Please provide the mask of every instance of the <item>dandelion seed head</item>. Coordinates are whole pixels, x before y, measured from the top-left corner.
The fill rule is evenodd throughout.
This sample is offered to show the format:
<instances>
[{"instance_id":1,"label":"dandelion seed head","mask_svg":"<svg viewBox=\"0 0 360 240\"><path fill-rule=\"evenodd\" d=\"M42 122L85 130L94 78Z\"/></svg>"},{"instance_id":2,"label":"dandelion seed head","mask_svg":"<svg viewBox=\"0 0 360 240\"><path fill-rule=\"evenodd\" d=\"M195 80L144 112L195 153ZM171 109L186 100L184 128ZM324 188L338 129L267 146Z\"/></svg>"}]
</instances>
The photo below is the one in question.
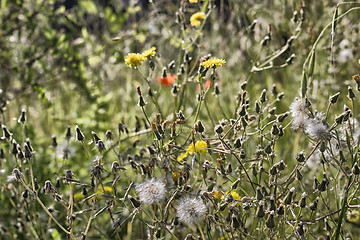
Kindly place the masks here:
<instances>
[{"instance_id":1,"label":"dandelion seed head","mask_svg":"<svg viewBox=\"0 0 360 240\"><path fill-rule=\"evenodd\" d=\"M147 180L143 183L137 185L136 187L136 191L138 195L141 202L145 204L152 204L156 202L160 202L162 200L166 198L166 187L163 181L155 178L150 179L152 180Z\"/></svg>"},{"instance_id":2,"label":"dandelion seed head","mask_svg":"<svg viewBox=\"0 0 360 240\"><path fill-rule=\"evenodd\" d=\"M202 200L199 198L195 198L185 197L180 200L180 203L177 209L177 214L179 218L180 221L190 224L194 224L199 221L202 217L207 211L206 207Z\"/></svg>"},{"instance_id":3,"label":"dandelion seed head","mask_svg":"<svg viewBox=\"0 0 360 240\"><path fill-rule=\"evenodd\" d=\"M317 118L315 118L308 121L307 120L307 125L305 129L305 133L311 138L317 140L329 140L330 138L329 127Z\"/></svg>"}]
</instances>

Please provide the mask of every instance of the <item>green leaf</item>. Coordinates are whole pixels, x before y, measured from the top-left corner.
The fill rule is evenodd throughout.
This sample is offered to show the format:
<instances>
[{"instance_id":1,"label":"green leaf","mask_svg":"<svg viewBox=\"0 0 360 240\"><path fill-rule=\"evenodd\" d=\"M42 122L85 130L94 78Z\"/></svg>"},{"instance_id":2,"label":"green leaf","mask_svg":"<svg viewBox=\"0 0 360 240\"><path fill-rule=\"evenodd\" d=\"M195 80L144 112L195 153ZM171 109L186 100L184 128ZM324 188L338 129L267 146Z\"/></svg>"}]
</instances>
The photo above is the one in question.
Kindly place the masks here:
<instances>
[{"instance_id":1,"label":"green leaf","mask_svg":"<svg viewBox=\"0 0 360 240\"><path fill-rule=\"evenodd\" d=\"M54 228L51 235L53 239L54 240L61 240L61 236L59 232L55 229Z\"/></svg>"},{"instance_id":2,"label":"green leaf","mask_svg":"<svg viewBox=\"0 0 360 240\"><path fill-rule=\"evenodd\" d=\"M97 12L97 7L94 2L85 0L79 2L80 8L84 10L89 13L96 14Z\"/></svg>"}]
</instances>

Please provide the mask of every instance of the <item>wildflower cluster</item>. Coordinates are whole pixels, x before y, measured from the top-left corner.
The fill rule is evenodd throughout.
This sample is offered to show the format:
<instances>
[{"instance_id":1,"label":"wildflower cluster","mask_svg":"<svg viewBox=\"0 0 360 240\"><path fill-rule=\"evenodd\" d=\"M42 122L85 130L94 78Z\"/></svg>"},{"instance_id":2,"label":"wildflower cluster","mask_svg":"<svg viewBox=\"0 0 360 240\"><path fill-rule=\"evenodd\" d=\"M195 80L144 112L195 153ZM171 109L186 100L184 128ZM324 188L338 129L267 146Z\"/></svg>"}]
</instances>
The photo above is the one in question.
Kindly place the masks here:
<instances>
[{"instance_id":1,"label":"wildflower cluster","mask_svg":"<svg viewBox=\"0 0 360 240\"><path fill-rule=\"evenodd\" d=\"M156 47L149 48L151 49L146 50L140 54L141 53L128 53L128 54L125 58L125 62L129 68L130 67L135 68L139 66L145 61L155 56L156 54Z\"/></svg>"}]
</instances>

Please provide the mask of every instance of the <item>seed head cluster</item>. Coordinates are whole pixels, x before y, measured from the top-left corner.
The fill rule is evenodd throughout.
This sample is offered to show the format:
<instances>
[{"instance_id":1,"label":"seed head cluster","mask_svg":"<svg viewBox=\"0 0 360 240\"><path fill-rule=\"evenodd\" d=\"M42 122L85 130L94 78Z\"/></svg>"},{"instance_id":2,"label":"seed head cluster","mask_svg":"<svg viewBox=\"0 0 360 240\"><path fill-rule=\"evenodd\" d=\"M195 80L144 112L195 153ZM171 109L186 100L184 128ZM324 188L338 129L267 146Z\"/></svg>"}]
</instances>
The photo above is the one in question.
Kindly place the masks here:
<instances>
[{"instance_id":1,"label":"seed head cluster","mask_svg":"<svg viewBox=\"0 0 360 240\"><path fill-rule=\"evenodd\" d=\"M290 111L293 118L292 127L293 131L299 129L308 135L311 139L318 140L329 140L330 138L329 128L322 113L319 113L314 116L312 116L311 112L308 105L307 105L306 101L302 100L298 98L296 98L290 106Z\"/></svg>"},{"instance_id":2,"label":"seed head cluster","mask_svg":"<svg viewBox=\"0 0 360 240\"><path fill-rule=\"evenodd\" d=\"M207 212L206 206L200 198L195 198L185 197L180 200L180 203L177 210L177 214L178 216L180 221L190 224L194 224L200 220L203 215Z\"/></svg>"},{"instance_id":3,"label":"seed head cluster","mask_svg":"<svg viewBox=\"0 0 360 240\"><path fill-rule=\"evenodd\" d=\"M152 204L160 201L166 198L166 187L163 181L155 178L150 179L152 180L147 180L144 182L136 186L136 191L138 194L140 201L145 204Z\"/></svg>"}]
</instances>

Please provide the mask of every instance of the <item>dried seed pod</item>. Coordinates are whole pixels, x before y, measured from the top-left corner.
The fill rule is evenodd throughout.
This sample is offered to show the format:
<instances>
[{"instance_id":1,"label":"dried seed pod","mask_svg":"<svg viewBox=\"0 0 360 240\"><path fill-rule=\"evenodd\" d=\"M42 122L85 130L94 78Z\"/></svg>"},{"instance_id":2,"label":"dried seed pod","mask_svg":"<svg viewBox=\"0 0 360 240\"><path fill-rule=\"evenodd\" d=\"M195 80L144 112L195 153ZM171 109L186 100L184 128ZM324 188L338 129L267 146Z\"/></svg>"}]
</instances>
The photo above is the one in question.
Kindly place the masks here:
<instances>
[{"instance_id":1,"label":"dried seed pod","mask_svg":"<svg viewBox=\"0 0 360 240\"><path fill-rule=\"evenodd\" d=\"M266 226L271 229L273 229L275 226L274 215L274 211L271 211L269 216L267 220L266 221Z\"/></svg>"},{"instance_id":2,"label":"dried seed pod","mask_svg":"<svg viewBox=\"0 0 360 240\"><path fill-rule=\"evenodd\" d=\"M75 128L76 134L76 140L81 142L84 141L85 137L84 134L83 134L77 124Z\"/></svg>"},{"instance_id":3,"label":"dried seed pod","mask_svg":"<svg viewBox=\"0 0 360 240\"><path fill-rule=\"evenodd\" d=\"M287 194L284 199L284 203L287 205L291 204L294 191L296 190L294 189L296 188L292 187Z\"/></svg>"},{"instance_id":4,"label":"dried seed pod","mask_svg":"<svg viewBox=\"0 0 360 240\"><path fill-rule=\"evenodd\" d=\"M65 137L68 141L70 139L72 135L71 134L71 127L69 124L67 127L66 136Z\"/></svg>"},{"instance_id":5,"label":"dried seed pod","mask_svg":"<svg viewBox=\"0 0 360 240\"><path fill-rule=\"evenodd\" d=\"M309 207L311 211L316 211L317 209L319 198L318 196L310 205Z\"/></svg>"},{"instance_id":6,"label":"dried seed pod","mask_svg":"<svg viewBox=\"0 0 360 240\"><path fill-rule=\"evenodd\" d=\"M331 96L330 95L329 101L331 104L335 104L337 101L339 97L340 93L341 92L337 92L337 93Z\"/></svg>"},{"instance_id":7,"label":"dried seed pod","mask_svg":"<svg viewBox=\"0 0 360 240\"><path fill-rule=\"evenodd\" d=\"M303 192L301 196L301 197L299 205L301 208L305 208L306 206L306 198L307 196L306 192Z\"/></svg>"},{"instance_id":8,"label":"dried seed pod","mask_svg":"<svg viewBox=\"0 0 360 240\"><path fill-rule=\"evenodd\" d=\"M353 91L351 86L348 86L348 95L347 95L350 100L354 99L356 97L354 92Z\"/></svg>"},{"instance_id":9,"label":"dried seed pod","mask_svg":"<svg viewBox=\"0 0 360 240\"><path fill-rule=\"evenodd\" d=\"M135 208L137 208L141 205L140 201L136 199L130 195L128 195L128 197L131 202Z\"/></svg>"},{"instance_id":10,"label":"dried seed pod","mask_svg":"<svg viewBox=\"0 0 360 240\"><path fill-rule=\"evenodd\" d=\"M260 187L257 187L256 190L256 199L258 200L262 200L263 198L263 194Z\"/></svg>"},{"instance_id":11,"label":"dried seed pod","mask_svg":"<svg viewBox=\"0 0 360 240\"><path fill-rule=\"evenodd\" d=\"M259 218L263 218L265 216L265 212L263 208L263 204L260 204L257 209L256 214L257 217Z\"/></svg>"}]
</instances>

